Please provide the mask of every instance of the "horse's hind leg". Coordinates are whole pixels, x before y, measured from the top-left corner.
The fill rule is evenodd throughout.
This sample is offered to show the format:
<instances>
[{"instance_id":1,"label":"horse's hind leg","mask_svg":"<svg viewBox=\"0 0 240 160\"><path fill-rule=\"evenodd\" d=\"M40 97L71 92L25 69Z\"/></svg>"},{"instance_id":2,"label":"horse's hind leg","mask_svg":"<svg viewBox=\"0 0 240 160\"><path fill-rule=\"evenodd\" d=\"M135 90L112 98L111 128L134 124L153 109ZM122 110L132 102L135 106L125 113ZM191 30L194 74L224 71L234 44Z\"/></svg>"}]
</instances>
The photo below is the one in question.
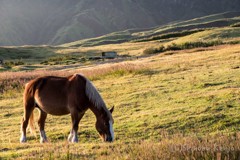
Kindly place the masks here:
<instances>
[{"instance_id":1,"label":"horse's hind leg","mask_svg":"<svg viewBox=\"0 0 240 160\"><path fill-rule=\"evenodd\" d=\"M24 115L22 119L21 130L22 133L21 134L20 142L22 143L26 142L26 129L28 125L28 123L30 118L33 113L34 107L34 100L32 97L31 99L25 100L24 111Z\"/></svg>"},{"instance_id":2,"label":"horse's hind leg","mask_svg":"<svg viewBox=\"0 0 240 160\"><path fill-rule=\"evenodd\" d=\"M40 131L40 143L48 142L47 141L47 139L44 128L45 126L45 121L47 117L47 113L46 113L43 111L39 109L40 115L39 114L38 124Z\"/></svg>"}]
</instances>

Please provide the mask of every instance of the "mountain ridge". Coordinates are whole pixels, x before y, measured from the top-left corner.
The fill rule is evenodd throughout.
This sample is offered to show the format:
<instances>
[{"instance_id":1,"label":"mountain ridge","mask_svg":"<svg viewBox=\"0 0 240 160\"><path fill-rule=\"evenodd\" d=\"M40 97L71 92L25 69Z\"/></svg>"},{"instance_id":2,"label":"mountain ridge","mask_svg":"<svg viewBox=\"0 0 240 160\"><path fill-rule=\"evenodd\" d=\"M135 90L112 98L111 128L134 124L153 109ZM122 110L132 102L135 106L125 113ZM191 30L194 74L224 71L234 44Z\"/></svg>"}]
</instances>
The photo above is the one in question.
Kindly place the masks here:
<instances>
[{"instance_id":1,"label":"mountain ridge","mask_svg":"<svg viewBox=\"0 0 240 160\"><path fill-rule=\"evenodd\" d=\"M190 19L202 16L228 11L236 11L240 9L240 2L236 0L230 2L226 0L213 0L208 2L204 2L197 0L188 1L178 0L171 1L163 0L151 0L147 1L143 0L121 0L117 1L107 0L73 0L69 1L59 0L54 0L48 1L44 0L40 1L22 0L9 1L4 0L0 2L0 10L1 14L0 19L0 45L38 45L43 44L56 45L70 42L87 38L91 38L107 34L113 32L134 28L147 28L165 24L170 22Z\"/></svg>"},{"instance_id":2,"label":"mountain ridge","mask_svg":"<svg viewBox=\"0 0 240 160\"><path fill-rule=\"evenodd\" d=\"M140 42L152 40L156 40L156 38L157 38L171 34L183 33L183 32L191 34L194 32L197 32L207 30L211 30L214 28L219 28L230 27L230 26L240 22L240 12L225 12L225 13L210 15L189 20L175 23L170 23L166 25L163 25L155 27L143 29L130 29L122 31L112 33L97 37L86 39L76 41L60 45L60 46L67 47L86 47L111 44L126 42ZM165 38L160 38L163 39Z\"/></svg>"}]
</instances>

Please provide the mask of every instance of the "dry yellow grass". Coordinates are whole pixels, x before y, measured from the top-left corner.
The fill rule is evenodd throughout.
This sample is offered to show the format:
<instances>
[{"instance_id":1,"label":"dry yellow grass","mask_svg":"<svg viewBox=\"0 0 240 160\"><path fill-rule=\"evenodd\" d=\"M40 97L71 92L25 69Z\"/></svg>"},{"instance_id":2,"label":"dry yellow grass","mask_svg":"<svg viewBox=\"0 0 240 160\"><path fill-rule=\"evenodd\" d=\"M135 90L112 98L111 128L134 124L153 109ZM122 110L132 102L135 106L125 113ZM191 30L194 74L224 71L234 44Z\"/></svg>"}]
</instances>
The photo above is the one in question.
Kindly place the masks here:
<instances>
[{"instance_id":1,"label":"dry yellow grass","mask_svg":"<svg viewBox=\"0 0 240 160\"><path fill-rule=\"evenodd\" d=\"M30 79L42 76L69 76L76 73L79 73L84 75L91 79L95 79L102 76L114 73L115 72L135 72L143 70L148 69L147 65L145 65L139 62L119 62L121 63L110 64L106 64L94 65L86 67L79 67L78 69L65 71L44 70L40 70L28 72L24 71L16 72L4 72L0 73L0 80L7 80L22 79L27 78L25 79Z\"/></svg>"},{"instance_id":2,"label":"dry yellow grass","mask_svg":"<svg viewBox=\"0 0 240 160\"><path fill-rule=\"evenodd\" d=\"M37 139L31 136L28 143L23 145L19 144L19 129L22 112L22 88L11 88L2 92L0 96L0 105L1 111L0 128L2 129L0 143L0 158L25 159L218 159L238 159L240 150L239 132L240 90L240 45L225 45L217 47L170 52L149 57L140 58L130 62L122 62L114 64L96 64L91 66L74 68L74 70L16 72L10 72L0 73L0 82L9 81L9 84L15 86L12 82L44 75L54 75L65 76L74 73L82 73L91 79L102 95L108 105L115 105L116 108L114 112L116 142L109 144L101 143L94 127L95 116L88 111L81 122L79 134L80 144L67 144L66 140L70 127L70 116L57 117L49 116L46 125L46 131L51 143L46 145L39 144Z\"/></svg>"}]
</instances>

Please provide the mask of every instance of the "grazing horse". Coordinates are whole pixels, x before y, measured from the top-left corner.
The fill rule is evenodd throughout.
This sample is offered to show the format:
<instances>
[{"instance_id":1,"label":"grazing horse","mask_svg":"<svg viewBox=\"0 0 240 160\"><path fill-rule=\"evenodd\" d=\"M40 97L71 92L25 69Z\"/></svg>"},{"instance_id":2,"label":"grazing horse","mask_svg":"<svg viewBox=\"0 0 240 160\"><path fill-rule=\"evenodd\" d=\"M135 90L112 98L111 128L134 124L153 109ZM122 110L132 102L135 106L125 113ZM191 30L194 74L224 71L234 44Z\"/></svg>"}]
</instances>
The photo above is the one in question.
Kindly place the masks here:
<instances>
[{"instance_id":1,"label":"grazing horse","mask_svg":"<svg viewBox=\"0 0 240 160\"><path fill-rule=\"evenodd\" d=\"M73 142L78 142L77 132L79 123L81 119L85 113L88 108L95 114L96 118L96 123L95 125L96 129L104 141L111 142L114 140L113 123L112 113L114 109L114 106L112 109L108 110L101 96L97 90L91 82L86 78L82 75L78 74L73 75L68 77L59 77L49 76L37 78L33 80L26 84L23 98L24 102L24 115L22 120L21 129L21 135L20 142L22 143L26 142L26 130L29 121L30 130L34 130L34 125L33 112L34 108L38 108L40 113L38 121L40 132L40 143L47 142L47 138L44 130L45 122L47 114L56 115L62 115L71 114L72 124L72 128L68 137L68 141Z\"/></svg>"}]
</instances>

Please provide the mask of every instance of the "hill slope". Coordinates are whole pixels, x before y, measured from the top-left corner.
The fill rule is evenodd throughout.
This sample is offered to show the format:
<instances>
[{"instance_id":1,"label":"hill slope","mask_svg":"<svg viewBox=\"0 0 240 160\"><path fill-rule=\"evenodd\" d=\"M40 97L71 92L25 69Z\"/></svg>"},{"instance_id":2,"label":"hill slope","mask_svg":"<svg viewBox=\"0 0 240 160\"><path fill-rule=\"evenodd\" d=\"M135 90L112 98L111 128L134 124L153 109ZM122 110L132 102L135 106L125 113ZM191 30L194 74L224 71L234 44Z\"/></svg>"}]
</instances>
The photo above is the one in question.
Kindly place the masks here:
<instances>
[{"instance_id":1,"label":"hill slope","mask_svg":"<svg viewBox=\"0 0 240 160\"><path fill-rule=\"evenodd\" d=\"M214 28L219 28L228 27L232 25L240 22L240 12L227 12L225 13L215 14L189 20L170 24L152 28L146 29L131 29L123 31L118 32L114 32L109 34L98 37L87 39L77 41L68 43L62 45L60 46L68 47L91 46L101 45L106 44L112 44L130 41L140 42L144 41L155 40L162 36L164 40L163 36L167 37L166 34L179 33L186 32L186 34L191 34L195 32L198 32L206 30L211 30ZM184 34L181 35L184 36Z\"/></svg>"},{"instance_id":2,"label":"hill slope","mask_svg":"<svg viewBox=\"0 0 240 160\"><path fill-rule=\"evenodd\" d=\"M239 53L240 45L232 45L230 46L213 47L208 50L192 50L178 51L171 54L162 54L140 59L126 63L106 64L93 67L82 67L69 71L54 71L12 72L0 73L0 106L1 110L0 117L1 138L0 149L0 159L32 159L36 158L49 159L165 159L169 156L173 159L216 159L216 154L226 157L233 156L239 156L240 136L240 108L239 104L240 82ZM45 128L50 142L49 144L39 144L39 137L35 138L28 133L28 144L19 144L19 122L23 114L22 96L24 84L34 77L42 75L56 75L67 76L73 73L82 73L89 77L99 90L108 106L116 105L113 113L115 133L115 143L107 144L102 143L94 127L95 118L91 111L87 112L81 121L79 127L79 144L70 144L66 142L71 126L71 119L69 115L63 116L54 116L48 115ZM177 150L182 146L186 146L188 150ZM199 148L204 150L199 152Z\"/></svg>"},{"instance_id":3,"label":"hill slope","mask_svg":"<svg viewBox=\"0 0 240 160\"><path fill-rule=\"evenodd\" d=\"M151 0L147 1L143 0L121 0L117 1L105 0L73 0L69 1L57 0L46 1L48 0L36 1L27 0L9 1L5 0L0 2L0 22L0 45L14 45L37 44L60 44L77 40L94 37L113 32L133 28L146 28L155 26L178 20L182 20L227 11L240 10L240 2L237 0L233 0L230 2L227 0L214 0L210 1L188 0L177 0L173 1L161 0Z\"/></svg>"}]
</instances>

